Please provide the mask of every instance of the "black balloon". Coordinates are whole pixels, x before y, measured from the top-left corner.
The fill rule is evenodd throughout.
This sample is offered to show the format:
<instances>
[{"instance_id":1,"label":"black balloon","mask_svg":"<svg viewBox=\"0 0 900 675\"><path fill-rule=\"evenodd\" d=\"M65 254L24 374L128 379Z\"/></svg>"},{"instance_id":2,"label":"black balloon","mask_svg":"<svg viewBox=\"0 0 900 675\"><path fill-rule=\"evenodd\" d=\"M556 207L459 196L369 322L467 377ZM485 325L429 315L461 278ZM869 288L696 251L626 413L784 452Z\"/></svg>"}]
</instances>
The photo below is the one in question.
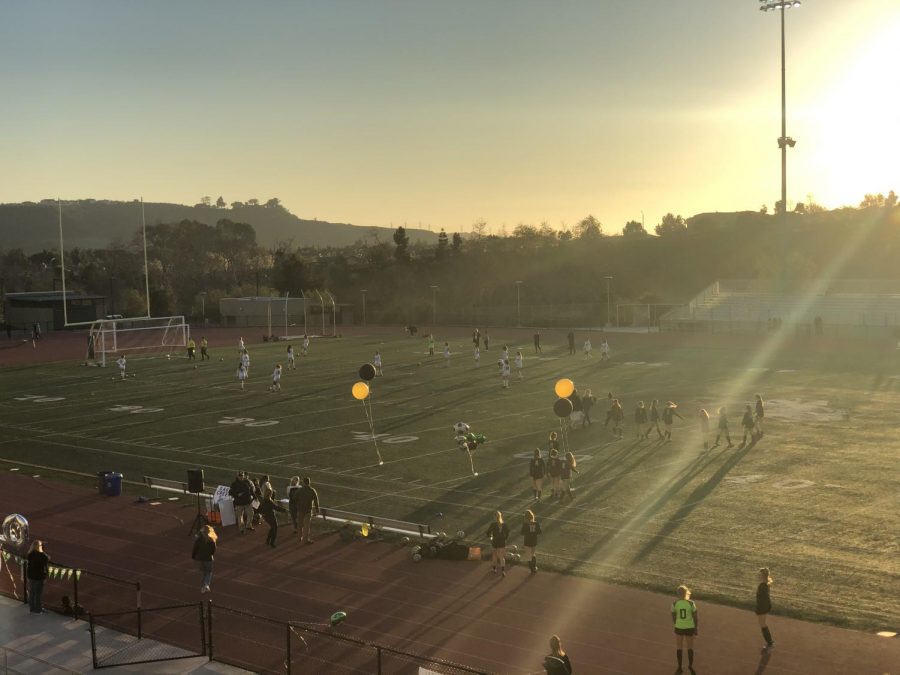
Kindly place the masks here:
<instances>
[{"instance_id":1,"label":"black balloon","mask_svg":"<svg viewBox=\"0 0 900 675\"><path fill-rule=\"evenodd\" d=\"M554 412L558 417L563 418L568 417L573 411L573 405L570 399L564 398L560 398L555 403L553 408Z\"/></svg>"},{"instance_id":2,"label":"black balloon","mask_svg":"<svg viewBox=\"0 0 900 675\"><path fill-rule=\"evenodd\" d=\"M360 378L366 381L370 381L375 378L376 373L375 368L371 363L366 363L361 366L358 372Z\"/></svg>"}]
</instances>

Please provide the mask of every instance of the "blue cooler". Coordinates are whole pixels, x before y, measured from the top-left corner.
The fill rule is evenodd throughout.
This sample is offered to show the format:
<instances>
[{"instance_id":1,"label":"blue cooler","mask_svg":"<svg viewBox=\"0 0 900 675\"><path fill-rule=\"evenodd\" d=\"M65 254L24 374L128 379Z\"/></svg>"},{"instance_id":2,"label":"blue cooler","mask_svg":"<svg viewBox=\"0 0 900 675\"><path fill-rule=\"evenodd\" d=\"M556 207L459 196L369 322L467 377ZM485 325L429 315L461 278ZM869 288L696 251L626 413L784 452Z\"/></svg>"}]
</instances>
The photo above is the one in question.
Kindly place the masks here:
<instances>
[{"instance_id":1,"label":"blue cooler","mask_svg":"<svg viewBox=\"0 0 900 675\"><path fill-rule=\"evenodd\" d=\"M106 475L104 485L104 494L107 496L120 496L122 491L122 485L123 475L120 473L113 472Z\"/></svg>"}]
</instances>

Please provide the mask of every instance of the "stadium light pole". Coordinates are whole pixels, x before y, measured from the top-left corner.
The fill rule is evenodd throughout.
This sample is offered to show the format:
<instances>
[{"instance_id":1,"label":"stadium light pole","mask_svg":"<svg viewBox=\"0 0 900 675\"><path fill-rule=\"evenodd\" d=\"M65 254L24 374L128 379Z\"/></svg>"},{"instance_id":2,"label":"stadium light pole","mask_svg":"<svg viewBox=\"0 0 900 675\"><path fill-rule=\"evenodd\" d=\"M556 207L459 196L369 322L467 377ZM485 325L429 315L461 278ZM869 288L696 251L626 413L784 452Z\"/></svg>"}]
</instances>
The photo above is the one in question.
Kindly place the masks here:
<instances>
[{"instance_id":1,"label":"stadium light pole","mask_svg":"<svg viewBox=\"0 0 900 675\"><path fill-rule=\"evenodd\" d=\"M516 281L517 299L517 326L521 328L520 300L520 291L521 285L524 281Z\"/></svg>"},{"instance_id":2,"label":"stadium light pole","mask_svg":"<svg viewBox=\"0 0 900 675\"><path fill-rule=\"evenodd\" d=\"M433 335L436 324L436 292L440 287L437 285L431 285L432 293L433 304L432 321L432 329L431 333Z\"/></svg>"},{"instance_id":3,"label":"stadium light pole","mask_svg":"<svg viewBox=\"0 0 900 675\"><path fill-rule=\"evenodd\" d=\"M787 136L786 129L786 78L785 55L785 10L800 7L802 3L798 0L759 0L759 10L766 12L780 10L781 44L781 134L777 141L781 152L781 193L782 223L786 226L787 218L786 178L787 162L787 147L795 147L796 141L792 138Z\"/></svg>"},{"instance_id":4,"label":"stadium light pole","mask_svg":"<svg viewBox=\"0 0 900 675\"><path fill-rule=\"evenodd\" d=\"M366 297L367 289L361 289L362 297L362 311L363 309L362 317L362 322L364 328L367 324L366 321Z\"/></svg>"},{"instance_id":5,"label":"stadium light pole","mask_svg":"<svg viewBox=\"0 0 900 675\"><path fill-rule=\"evenodd\" d=\"M610 327L610 308L611 286L611 282L614 277L608 275L604 277L607 283L607 308L606 323L606 327Z\"/></svg>"}]
</instances>

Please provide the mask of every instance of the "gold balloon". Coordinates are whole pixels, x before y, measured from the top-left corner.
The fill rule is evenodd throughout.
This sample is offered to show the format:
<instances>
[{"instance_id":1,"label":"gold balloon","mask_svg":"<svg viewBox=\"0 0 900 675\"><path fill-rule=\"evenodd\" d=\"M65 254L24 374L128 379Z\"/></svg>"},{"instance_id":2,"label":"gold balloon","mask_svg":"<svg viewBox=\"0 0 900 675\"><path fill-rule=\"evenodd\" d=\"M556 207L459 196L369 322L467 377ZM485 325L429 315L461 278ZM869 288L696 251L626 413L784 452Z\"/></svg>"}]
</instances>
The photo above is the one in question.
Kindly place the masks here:
<instances>
[{"instance_id":1,"label":"gold balloon","mask_svg":"<svg viewBox=\"0 0 900 675\"><path fill-rule=\"evenodd\" d=\"M573 394L575 390L574 382L570 379L564 378L557 381L554 389L557 396L561 398L567 398Z\"/></svg>"},{"instance_id":2,"label":"gold balloon","mask_svg":"<svg viewBox=\"0 0 900 675\"><path fill-rule=\"evenodd\" d=\"M355 399L359 400L363 400L369 396L369 387L367 383L363 381L358 381L353 385L352 390L352 394Z\"/></svg>"}]
</instances>

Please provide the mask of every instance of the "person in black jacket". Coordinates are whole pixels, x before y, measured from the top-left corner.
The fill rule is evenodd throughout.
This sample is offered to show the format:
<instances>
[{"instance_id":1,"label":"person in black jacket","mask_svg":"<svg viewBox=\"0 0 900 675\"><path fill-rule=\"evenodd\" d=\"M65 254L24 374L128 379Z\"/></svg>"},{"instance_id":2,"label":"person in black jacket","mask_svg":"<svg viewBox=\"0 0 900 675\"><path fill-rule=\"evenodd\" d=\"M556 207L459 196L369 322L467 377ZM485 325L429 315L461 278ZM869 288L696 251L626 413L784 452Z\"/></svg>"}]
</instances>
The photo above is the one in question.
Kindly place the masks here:
<instances>
[{"instance_id":1,"label":"person in black jacket","mask_svg":"<svg viewBox=\"0 0 900 675\"><path fill-rule=\"evenodd\" d=\"M767 616L771 609L771 604L769 588L773 581L770 575L769 568L764 567L759 570L759 582L756 594L756 607L755 612L757 616L760 629L766 643L766 649L771 649L775 645L769 629L767 625Z\"/></svg>"},{"instance_id":2,"label":"person in black jacket","mask_svg":"<svg viewBox=\"0 0 900 675\"><path fill-rule=\"evenodd\" d=\"M32 544L27 559L27 576L29 585L28 598L30 613L39 614L43 613L42 604L42 597L43 587L49 571L49 557L44 553L42 541L36 539Z\"/></svg>"},{"instance_id":3,"label":"person in black jacket","mask_svg":"<svg viewBox=\"0 0 900 675\"><path fill-rule=\"evenodd\" d=\"M562 494L561 485L561 478L562 462L559 456L559 452L556 447L551 447L547 464L547 471L551 480L551 490L552 488L551 498L561 498Z\"/></svg>"},{"instance_id":4,"label":"person in black jacket","mask_svg":"<svg viewBox=\"0 0 900 675\"><path fill-rule=\"evenodd\" d=\"M253 508L251 504L254 497L254 486L248 478L245 471L239 471L235 480L230 487L230 495L233 500L235 511L236 520L242 535L246 529L253 530Z\"/></svg>"},{"instance_id":5,"label":"person in black jacket","mask_svg":"<svg viewBox=\"0 0 900 675\"><path fill-rule=\"evenodd\" d=\"M529 474L533 482L534 494L535 501L540 501L542 493L542 487L546 470L546 465L539 448L535 448L532 459L529 466Z\"/></svg>"},{"instance_id":6,"label":"person in black jacket","mask_svg":"<svg viewBox=\"0 0 900 675\"><path fill-rule=\"evenodd\" d=\"M540 525L536 520L534 513L530 510L526 510L523 524L521 532L524 538L524 547L526 555L529 559L529 565L532 575L538 571L535 552L538 542L538 536L542 533Z\"/></svg>"},{"instance_id":7,"label":"person in black jacket","mask_svg":"<svg viewBox=\"0 0 900 675\"><path fill-rule=\"evenodd\" d=\"M492 549L492 573L496 573L499 564L503 578L506 576L505 565L506 543L509 535L509 527L504 523L501 511L495 512L495 518L488 529L486 534L491 539Z\"/></svg>"},{"instance_id":8,"label":"person in black jacket","mask_svg":"<svg viewBox=\"0 0 900 675\"><path fill-rule=\"evenodd\" d=\"M217 535L212 526L206 525L201 528L196 538L193 546L192 555L192 559L198 562L201 570L202 580L201 593L206 593L210 591L210 587L213 571L213 566L214 556L217 546Z\"/></svg>"},{"instance_id":9,"label":"person in black jacket","mask_svg":"<svg viewBox=\"0 0 900 675\"><path fill-rule=\"evenodd\" d=\"M258 511L270 528L266 538L266 544L275 547L277 538L278 525L275 513L288 511L276 501L276 493L274 489L270 489L260 500L260 504Z\"/></svg>"},{"instance_id":10,"label":"person in black jacket","mask_svg":"<svg viewBox=\"0 0 900 675\"><path fill-rule=\"evenodd\" d=\"M547 675L571 675L573 672L572 666L566 652L562 649L560 639L557 635L553 635L550 639L550 646L551 652L544 660L544 668Z\"/></svg>"},{"instance_id":11,"label":"person in black jacket","mask_svg":"<svg viewBox=\"0 0 900 675\"><path fill-rule=\"evenodd\" d=\"M741 444L742 447L746 446L748 434L750 437L751 443L754 439L755 433L754 434L755 422L753 415L753 410L749 404L747 404L742 418L743 438Z\"/></svg>"}]
</instances>

